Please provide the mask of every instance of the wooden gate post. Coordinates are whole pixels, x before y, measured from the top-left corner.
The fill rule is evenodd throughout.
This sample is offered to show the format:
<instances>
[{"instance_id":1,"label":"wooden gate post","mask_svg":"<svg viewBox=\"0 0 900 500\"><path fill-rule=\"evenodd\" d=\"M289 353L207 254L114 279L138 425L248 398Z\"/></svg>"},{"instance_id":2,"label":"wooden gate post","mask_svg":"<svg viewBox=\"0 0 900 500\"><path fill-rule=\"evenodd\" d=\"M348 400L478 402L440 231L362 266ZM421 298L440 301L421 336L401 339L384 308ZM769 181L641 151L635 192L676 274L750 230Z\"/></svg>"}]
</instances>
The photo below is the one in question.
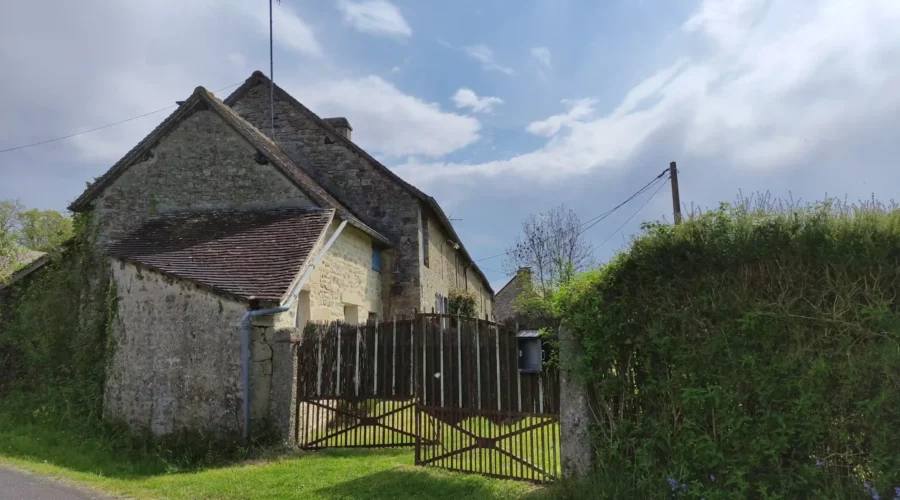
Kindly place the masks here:
<instances>
[{"instance_id":1,"label":"wooden gate post","mask_svg":"<svg viewBox=\"0 0 900 500\"><path fill-rule=\"evenodd\" d=\"M559 330L560 382L560 447L562 474L568 479L586 476L591 470L594 456L590 440L589 430L590 414L586 389L575 376L574 369L580 362L583 356L581 345L567 328L561 326Z\"/></svg>"}]
</instances>

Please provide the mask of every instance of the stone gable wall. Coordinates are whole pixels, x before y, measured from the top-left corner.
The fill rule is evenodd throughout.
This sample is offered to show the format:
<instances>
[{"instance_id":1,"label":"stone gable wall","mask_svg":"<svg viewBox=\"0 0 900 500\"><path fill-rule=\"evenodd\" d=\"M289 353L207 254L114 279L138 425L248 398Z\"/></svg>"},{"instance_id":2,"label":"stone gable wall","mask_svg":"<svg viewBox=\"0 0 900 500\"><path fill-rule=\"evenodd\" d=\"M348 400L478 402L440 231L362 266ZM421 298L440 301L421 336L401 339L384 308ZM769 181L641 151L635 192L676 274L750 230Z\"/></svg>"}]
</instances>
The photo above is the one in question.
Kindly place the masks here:
<instances>
[{"instance_id":1,"label":"stone gable wall","mask_svg":"<svg viewBox=\"0 0 900 500\"><path fill-rule=\"evenodd\" d=\"M101 243L124 236L151 216L168 212L219 209L236 209L316 206L303 192L271 165L260 165L253 159L257 151L212 111L202 110L188 117L151 149L145 160L130 167L108 186L92 204L100 234Z\"/></svg>"},{"instance_id":2,"label":"stone gable wall","mask_svg":"<svg viewBox=\"0 0 900 500\"><path fill-rule=\"evenodd\" d=\"M385 311L386 315L411 315L414 308L420 307L417 236L418 228L418 200L367 160L336 141L336 132L326 132L307 116L276 96L275 109L275 139L295 161L304 168L321 184L353 211L362 221L385 235L394 242L393 263L400 272L393 277L392 290L388 290L391 311ZM232 106L235 111L266 134L271 136L268 87L257 85Z\"/></svg>"},{"instance_id":3,"label":"stone gable wall","mask_svg":"<svg viewBox=\"0 0 900 500\"><path fill-rule=\"evenodd\" d=\"M519 273L495 296L494 305L494 309L497 320L501 321L513 316L520 311L517 301L528 285L529 276Z\"/></svg>"}]
</instances>

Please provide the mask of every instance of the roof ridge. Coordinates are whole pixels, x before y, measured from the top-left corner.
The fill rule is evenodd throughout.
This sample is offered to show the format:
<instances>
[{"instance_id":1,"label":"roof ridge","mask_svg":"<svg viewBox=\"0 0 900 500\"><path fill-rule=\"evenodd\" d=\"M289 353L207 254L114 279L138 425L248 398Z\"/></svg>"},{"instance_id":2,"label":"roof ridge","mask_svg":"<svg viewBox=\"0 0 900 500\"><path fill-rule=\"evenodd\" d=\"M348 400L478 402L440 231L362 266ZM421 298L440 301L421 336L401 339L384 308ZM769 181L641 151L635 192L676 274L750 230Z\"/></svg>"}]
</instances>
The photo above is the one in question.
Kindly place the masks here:
<instances>
[{"instance_id":1,"label":"roof ridge","mask_svg":"<svg viewBox=\"0 0 900 500\"><path fill-rule=\"evenodd\" d=\"M460 250L483 280L487 290L494 293L489 280L468 252L448 217L434 198L420 190L405 180L344 135L336 132L328 123L277 84L272 82L261 70L255 70L242 84L223 100L224 104L230 107L258 82L272 84L277 94L310 118L320 127L331 132L338 141L370 162L413 195L428 205L430 209L434 211L441 223L460 246Z\"/></svg>"},{"instance_id":2,"label":"roof ridge","mask_svg":"<svg viewBox=\"0 0 900 500\"><path fill-rule=\"evenodd\" d=\"M311 176L294 162L284 149L280 145L242 117L228 105L201 87L196 87L195 92L226 120L232 120L235 129L250 142L261 141L268 149L258 144L254 144L269 160L279 164L281 170L290 176L294 176L303 191L314 198L317 203L335 208L341 217L349 219L354 225L385 243L391 243L388 239L364 223L347 207L323 187ZM317 187L322 192L315 192Z\"/></svg>"},{"instance_id":3,"label":"roof ridge","mask_svg":"<svg viewBox=\"0 0 900 500\"><path fill-rule=\"evenodd\" d=\"M241 136L250 143L285 175L318 204L333 208L356 227L382 243L392 245L391 241L364 223L335 197L329 193L301 168L295 164L288 154L278 144L240 116L231 108L202 86L197 86L189 98L180 104L178 108L156 127L105 173L94 181L68 208L74 212L84 209L87 203L96 197L106 185L132 166L141 153L160 140L164 134L192 112L196 106L202 102L213 111Z\"/></svg>"},{"instance_id":4,"label":"roof ridge","mask_svg":"<svg viewBox=\"0 0 900 500\"><path fill-rule=\"evenodd\" d=\"M186 216L224 215L255 214L267 214L288 213L307 214L319 212L336 212L336 209L329 207L280 207L278 208L261 208L257 209L251 208L246 209L238 208L216 208L205 210L193 210L177 211L162 213L155 215L146 219L148 221L171 217Z\"/></svg>"}]
</instances>

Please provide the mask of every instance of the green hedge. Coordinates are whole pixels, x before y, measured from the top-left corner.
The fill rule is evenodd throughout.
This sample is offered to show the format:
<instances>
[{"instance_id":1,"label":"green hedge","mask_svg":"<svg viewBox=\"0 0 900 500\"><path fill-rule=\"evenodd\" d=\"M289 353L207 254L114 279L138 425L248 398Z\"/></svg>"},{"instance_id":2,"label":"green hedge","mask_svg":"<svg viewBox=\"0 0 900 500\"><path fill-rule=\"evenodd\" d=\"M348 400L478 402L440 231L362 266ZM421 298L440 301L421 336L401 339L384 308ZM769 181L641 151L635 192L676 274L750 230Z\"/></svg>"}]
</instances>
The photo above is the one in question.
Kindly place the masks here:
<instances>
[{"instance_id":1,"label":"green hedge","mask_svg":"<svg viewBox=\"0 0 900 500\"><path fill-rule=\"evenodd\" d=\"M112 353L109 330L114 322L116 293L111 281L108 261L96 253L92 242L90 217L76 216L74 236L59 249L54 251L51 262L13 287L11 296L4 297L0 313L0 353L4 353L2 369L11 375L4 386L4 392L10 389L43 395L42 411L55 414L62 418L78 416L100 417L107 360Z\"/></svg>"},{"instance_id":2,"label":"green hedge","mask_svg":"<svg viewBox=\"0 0 900 500\"><path fill-rule=\"evenodd\" d=\"M579 338L587 354L580 372L590 393L595 420L594 439L598 459L596 485L619 498L801 498L817 496L836 498L873 497L864 491L864 481L881 492L881 498L894 498L900 475L900 210L872 202L854 206L830 202L803 208L775 206L765 198L753 208L747 202L694 216L679 227L650 223L631 247L602 269L582 276L559 294L556 305L563 320Z\"/></svg>"}]
</instances>

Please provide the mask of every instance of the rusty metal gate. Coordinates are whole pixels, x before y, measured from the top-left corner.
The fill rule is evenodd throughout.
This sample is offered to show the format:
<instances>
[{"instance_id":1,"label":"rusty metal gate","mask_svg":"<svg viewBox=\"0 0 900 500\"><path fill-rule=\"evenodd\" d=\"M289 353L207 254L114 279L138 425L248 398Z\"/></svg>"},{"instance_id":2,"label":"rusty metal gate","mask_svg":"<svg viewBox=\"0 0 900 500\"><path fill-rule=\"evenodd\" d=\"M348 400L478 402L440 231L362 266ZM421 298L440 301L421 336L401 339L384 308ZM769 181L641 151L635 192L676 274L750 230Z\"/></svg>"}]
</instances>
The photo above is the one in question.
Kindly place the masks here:
<instances>
[{"instance_id":1,"label":"rusty metal gate","mask_svg":"<svg viewBox=\"0 0 900 500\"><path fill-rule=\"evenodd\" d=\"M424 439L417 441L415 463L422 466L430 466L497 477L544 482L553 480L560 475L559 440L559 385L556 370L545 369L535 373L526 373L519 369L519 349L516 328L482 320L435 314L422 314L417 320L415 333L418 344L415 361L417 385L417 434Z\"/></svg>"},{"instance_id":2,"label":"rusty metal gate","mask_svg":"<svg viewBox=\"0 0 900 500\"><path fill-rule=\"evenodd\" d=\"M412 447L420 440L415 433L415 388L412 376L414 339L412 319L379 324L351 325L337 322L328 324L310 324L305 330L298 349L295 441L302 449L319 449L333 447Z\"/></svg>"},{"instance_id":3,"label":"rusty metal gate","mask_svg":"<svg viewBox=\"0 0 900 500\"><path fill-rule=\"evenodd\" d=\"M415 464L499 477L544 482L559 478L559 388L557 371L548 368L535 373L520 372L517 328L483 320L436 314L419 314L414 319L356 325L337 323L308 325L298 348L295 439L299 447L312 450L333 447L415 447Z\"/></svg>"}]
</instances>

